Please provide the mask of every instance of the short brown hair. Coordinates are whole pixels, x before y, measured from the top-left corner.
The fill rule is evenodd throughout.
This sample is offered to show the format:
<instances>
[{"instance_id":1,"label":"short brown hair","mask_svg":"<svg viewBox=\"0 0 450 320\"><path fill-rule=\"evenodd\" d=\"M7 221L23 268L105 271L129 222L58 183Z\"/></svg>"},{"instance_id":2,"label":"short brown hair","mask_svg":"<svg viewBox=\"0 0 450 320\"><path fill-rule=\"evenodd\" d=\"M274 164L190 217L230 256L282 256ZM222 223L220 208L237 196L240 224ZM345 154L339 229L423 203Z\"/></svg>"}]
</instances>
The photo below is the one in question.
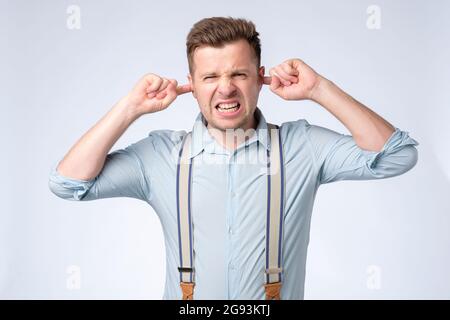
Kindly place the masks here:
<instances>
[{"instance_id":1,"label":"short brown hair","mask_svg":"<svg viewBox=\"0 0 450 320\"><path fill-rule=\"evenodd\" d=\"M195 23L188 34L186 42L189 70L192 75L193 68L193 56L195 49L196 49L202 46L210 46L218 48L222 47L226 44L242 39L246 40L254 51L258 69L260 67L261 53L261 48L259 34L256 30L254 23L250 21L241 18L223 17L213 17L203 19Z\"/></svg>"}]
</instances>

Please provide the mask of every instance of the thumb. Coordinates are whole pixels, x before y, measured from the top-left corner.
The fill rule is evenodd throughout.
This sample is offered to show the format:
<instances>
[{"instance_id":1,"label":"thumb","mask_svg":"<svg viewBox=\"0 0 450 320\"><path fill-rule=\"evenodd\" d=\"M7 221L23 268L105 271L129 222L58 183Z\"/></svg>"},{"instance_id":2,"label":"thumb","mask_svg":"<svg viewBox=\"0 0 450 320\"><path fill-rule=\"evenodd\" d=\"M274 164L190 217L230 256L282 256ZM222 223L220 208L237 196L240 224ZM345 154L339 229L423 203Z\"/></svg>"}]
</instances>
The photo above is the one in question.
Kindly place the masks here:
<instances>
[{"instance_id":1,"label":"thumb","mask_svg":"<svg viewBox=\"0 0 450 320\"><path fill-rule=\"evenodd\" d=\"M277 90L280 86L281 83L279 78L277 76L273 76L270 84L270 89L273 91Z\"/></svg>"},{"instance_id":2,"label":"thumb","mask_svg":"<svg viewBox=\"0 0 450 320\"><path fill-rule=\"evenodd\" d=\"M167 94L162 98L164 98L162 102L164 106L165 105L167 106L170 105L177 97L177 91L176 93L177 88L177 84L176 80L169 80L169 85L168 85L166 90Z\"/></svg>"}]
</instances>

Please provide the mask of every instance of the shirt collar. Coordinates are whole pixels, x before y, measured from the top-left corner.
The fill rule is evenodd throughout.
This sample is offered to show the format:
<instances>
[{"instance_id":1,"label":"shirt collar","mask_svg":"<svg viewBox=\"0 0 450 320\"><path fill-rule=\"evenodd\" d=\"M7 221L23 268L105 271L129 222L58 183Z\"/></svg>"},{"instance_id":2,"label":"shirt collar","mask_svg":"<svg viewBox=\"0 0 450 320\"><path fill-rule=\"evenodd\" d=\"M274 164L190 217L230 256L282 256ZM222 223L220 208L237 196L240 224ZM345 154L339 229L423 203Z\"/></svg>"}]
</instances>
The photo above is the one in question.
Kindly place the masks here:
<instances>
[{"instance_id":1,"label":"shirt collar","mask_svg":"<svg viewBox=\"0 0 450 320\"><path fill-rule=\"evenodd\" d=\"M204 150L209 151L217 150L217 148L224 150L210 134L207 128L207 122L202 113L200 112L197 117L194 124L192 131L192 135L191 152L190 159L196 156ZM254 134L247 140L245 144L248 145L256 141L263 145L266 149L270 151L270 141L269 132L268 128L267 123L260 109L256 107L254 115L257 123L257 126Z\"/></svg>"}]
</instances>

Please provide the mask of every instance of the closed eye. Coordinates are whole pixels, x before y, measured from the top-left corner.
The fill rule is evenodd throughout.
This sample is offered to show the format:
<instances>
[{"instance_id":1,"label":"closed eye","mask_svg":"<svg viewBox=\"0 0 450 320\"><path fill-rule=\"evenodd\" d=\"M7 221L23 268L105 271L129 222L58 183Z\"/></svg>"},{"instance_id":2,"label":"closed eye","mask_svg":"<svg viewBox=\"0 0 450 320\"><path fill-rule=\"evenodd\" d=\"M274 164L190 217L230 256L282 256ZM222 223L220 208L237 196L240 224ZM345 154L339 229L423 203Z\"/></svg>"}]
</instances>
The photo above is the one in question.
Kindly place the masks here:
<instances>
[{"instance_id":1,"label":"closed eye","mask_svg":"<svg viewBox=\"0 0 450 320\"><path fill-rule=\"evenodd\" d=\"M232 75L234 76L232 77L236 77L245 78L248 76L244 73L237 73ZM213 75L209 76L205 76L203 79L203 80L214 79L212 78L217 78L217 76Z\"/></svg>"}]
</instances>

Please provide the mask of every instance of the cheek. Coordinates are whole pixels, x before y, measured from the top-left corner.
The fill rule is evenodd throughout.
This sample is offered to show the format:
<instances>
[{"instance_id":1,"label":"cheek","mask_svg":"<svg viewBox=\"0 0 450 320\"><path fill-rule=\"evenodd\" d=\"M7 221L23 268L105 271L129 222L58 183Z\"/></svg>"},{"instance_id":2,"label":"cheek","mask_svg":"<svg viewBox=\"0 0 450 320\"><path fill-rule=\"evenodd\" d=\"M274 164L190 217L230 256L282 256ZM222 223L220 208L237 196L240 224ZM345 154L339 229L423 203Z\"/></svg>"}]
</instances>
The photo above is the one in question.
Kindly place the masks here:
<instances>
[{"instance_id":1,"label":"cheek","mask_svg":"<svg viewBox=\"0 0 450 320\"><path fill-rule=\"evenodd\" d=\"M207 111L209 108L211 101L211 94L209 89L203 86L201 87L195 87L196 99L198 103L198 104L202 110Z\"/></svg>"},{"instance_id":2,"label":"cheek","mask_svg":"<svg viewBox=\"0 0 450 320\"><path fill-rule=\"evenodd\" d=\"M209 102L207 101L211 100L214 92L213 88L205 86L203 86L203 87L196 90L197 98L200 101Z\"/></svg>"},{"instance_id":3,"label":"cheek","mask_svg":"<svg viewBox=\"0 0 450 320\"><path fill-rule=\"evenodd\" d=\"M246 92L247 98L247 99L252 100L256 100L258 97L260 91L258 86L259 85L251 83L253 84L250 84L246 87L244 92Z\"/></svg>"}]
</instances>

